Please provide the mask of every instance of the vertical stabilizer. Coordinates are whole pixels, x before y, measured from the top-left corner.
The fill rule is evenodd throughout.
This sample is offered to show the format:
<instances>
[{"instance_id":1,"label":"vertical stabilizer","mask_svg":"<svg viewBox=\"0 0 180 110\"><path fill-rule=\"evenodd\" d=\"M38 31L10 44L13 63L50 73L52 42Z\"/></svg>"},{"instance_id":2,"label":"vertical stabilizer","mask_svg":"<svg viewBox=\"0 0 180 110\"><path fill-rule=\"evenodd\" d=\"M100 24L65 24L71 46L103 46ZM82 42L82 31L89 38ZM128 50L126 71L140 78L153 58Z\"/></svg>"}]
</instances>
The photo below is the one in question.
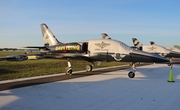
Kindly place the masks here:
<instances>
[{"instance_id":1,"label":"vertical stabilizer","mask_svg":"<svg viewBox=\"0 0 180 110\"><path fill-rule=\"evenodd\" d=\"M132 39L134 46L138 47L142 47L143 46L136 38L132 38Z\"/></svg>"},{"instance_id":2,"label":"vertical stabilizer","mask_svg":"<svg viewBox=\"0 0 180 110\"><path fill-rule=\"evenodd\" d=\"M112 39L105 33L100 34L102 35L102 39Z\"/></svg>"},{"instance_id":3,"label":"vertical stabilizer","mask_svg":"<svg viewBox=\"0 0 180 110\"><path fill-rule=\"evenodd\" d=\"M41 24L41 28L44 42L45 45L48 46L56 45L60 44L60 43L53 34L46 24Z\"/></svg>"},{"instance_id":4,"label":"vertical stabilizer","mask_svg":"<svg viewBox=\"0 0 180 110\"><path fill-rule=\"evenodd\" d=\"M155 42L151 41L150 42L151 45L156 45Z\"/></svg>"}]
</instances>

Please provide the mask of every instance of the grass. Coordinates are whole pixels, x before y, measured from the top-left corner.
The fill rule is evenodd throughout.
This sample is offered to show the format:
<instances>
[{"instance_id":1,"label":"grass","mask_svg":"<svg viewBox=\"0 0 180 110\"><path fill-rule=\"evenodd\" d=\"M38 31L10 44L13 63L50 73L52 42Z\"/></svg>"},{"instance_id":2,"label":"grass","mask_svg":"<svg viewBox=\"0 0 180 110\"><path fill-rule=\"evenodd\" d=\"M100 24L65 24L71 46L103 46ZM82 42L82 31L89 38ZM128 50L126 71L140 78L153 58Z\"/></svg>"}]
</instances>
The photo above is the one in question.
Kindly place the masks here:
<instances>
[{"instance_id":1,"label":"grass","mask_svg":"<svg viewBox=\"0 0 180 110\"><path fill-rule=\"evenodd\" d=\"M40 60L34 60L18 61L8 62L10 61L1 61L0 64L0 81L4 80L8 80L13 79L30 77L37 76L48 75L53 74L64 73L67 66L67 61L62 59L61 60L57 59L42 59ZM85 70L85 66L91 63L85 62L87 61L77 60L71 60L72 65L73 69L73 71L76 71ZM114 66L126 64L128 63L112 62L102 62L100 66L96 66L97 64L97 62L95 62L95 68L108 67L110 66ZM0 52L0 56L14 55L17 54L22 54L25 52Z\"/></svg>"}]
</instances>

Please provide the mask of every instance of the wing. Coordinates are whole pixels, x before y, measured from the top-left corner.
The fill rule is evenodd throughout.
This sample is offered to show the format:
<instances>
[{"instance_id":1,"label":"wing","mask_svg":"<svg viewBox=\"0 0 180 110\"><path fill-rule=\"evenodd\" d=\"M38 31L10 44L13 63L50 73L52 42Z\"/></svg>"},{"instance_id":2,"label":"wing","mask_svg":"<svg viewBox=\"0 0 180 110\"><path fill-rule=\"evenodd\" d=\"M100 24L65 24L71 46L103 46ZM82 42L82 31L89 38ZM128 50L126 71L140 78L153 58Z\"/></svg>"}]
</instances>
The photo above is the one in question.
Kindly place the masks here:
<instances>
[{"instance_id":1,"label":"wing","mask_svg":"<svg viewBox=\"0 0 180 110\"><path fill-rule=\"evenodd\" d=\"M40 59L44 58L44 55L40 54L25 54L21 55L14 55L2 57L0 57L0 61L20 61L29 60L36 59Z\"/></svg>"},{"instance_id":2,"label":"wing","mask_svg":"<svg viewBox=\"0 0 180 110\"><path fill-rule=\"evenodd\" d=\"M47 47L43 46L26 46L22 48L34 48L43 49L47 49Z\"/></svg>"},{"instance_id":3,"label":"wing","mask_svg":"<svg viewBox=\"0 0 180 110\"><path fill-rule=\"evenodd\" d=\"M25 55L11 55L13 56L0 57L0 61L23 61L28 59L29 58Z\"/></svg>"}]
</instances>

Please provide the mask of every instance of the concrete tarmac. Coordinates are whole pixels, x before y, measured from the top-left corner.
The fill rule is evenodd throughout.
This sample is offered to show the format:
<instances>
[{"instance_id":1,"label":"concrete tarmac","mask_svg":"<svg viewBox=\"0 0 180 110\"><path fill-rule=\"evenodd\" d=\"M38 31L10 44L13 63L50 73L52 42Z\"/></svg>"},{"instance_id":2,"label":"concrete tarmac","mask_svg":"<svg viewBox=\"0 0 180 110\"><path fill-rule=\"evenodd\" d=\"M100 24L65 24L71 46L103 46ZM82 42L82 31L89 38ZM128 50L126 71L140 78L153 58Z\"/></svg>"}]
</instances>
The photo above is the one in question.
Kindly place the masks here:
<instances>
[{"instance_id":1,"label":"concrete tarmac","mask_svg":"<svg viewBox=\"0 0 180 110\"><path fill-rule=\"evenodd\" d=\"M0 91L0 110L31 110L29 109L38 110L92 110L150 110L154 109L161 110L179 110L180 106L180 71L179 73L180 65L174 65L173 69L173 73L175 82L171 83L167 82L169 75L170 68L166 65L162 64L156 64L154 65L150 65L137 68L136 77L132 79L128 78L127 73L132 69L118 70L112 72L108 72L101 74L87 76L48 83L44 84L28 86L28 87L19 88Z\"/></svg>"},{"instance_id":2,"label":"concrete tarmac","mask_svg":"<svg viewBox=\"0 0 180 110\"><path fill-rule=\"evenodd\" d=\"M29 86L40 84L48 83L52 82L65 80L70 79L81 77L92 75L95 75L107 72L115 71L129 68L131 67L127 65L121 65L119 66L107 67L103 68L93 69L94 70L90 72L82 71L73 72L73 75L69 76L71 75L65 75L65 73L62 73L50 75L40 76L27 78L23 78L11 80L0 81L0 91L8 89L10 89ZM144 64L137 65L137 67L146 65L150 65L147 63L142 63Z\"/></svg>"}]
</instances>

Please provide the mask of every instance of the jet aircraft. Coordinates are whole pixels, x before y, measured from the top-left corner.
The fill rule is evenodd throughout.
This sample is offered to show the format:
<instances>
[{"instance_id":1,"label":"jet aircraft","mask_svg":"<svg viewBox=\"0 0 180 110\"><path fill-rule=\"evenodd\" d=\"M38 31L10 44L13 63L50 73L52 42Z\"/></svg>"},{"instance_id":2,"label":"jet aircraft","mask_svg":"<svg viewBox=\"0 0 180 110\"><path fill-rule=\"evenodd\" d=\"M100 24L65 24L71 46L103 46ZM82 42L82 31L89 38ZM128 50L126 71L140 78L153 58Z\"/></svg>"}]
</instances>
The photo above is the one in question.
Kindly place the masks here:
<instances>
[{"instance_id":1,"label":"jet aircraft","mask_svg":"<svg viewBox=\"0 0 180 110\"><path fill-rule=\"evenodd\" d=\"M102 39L89 40L81 42L75 42L65 43L59 42L52 32L51 31L46 24L41 24L42 34L44 42L44 46L28 46L24 48L39 48L41 54L33 54L15 55L4 57L0 57L0 62L1 60L14 61L21 61L31 59L51 58L60 59L64 58L67 59L71 58L72 59L82 59L86 61L91 62L91 64L86 66L86 71L92 71L94 64L95 61L106 61L111 62L109 61L127 62L131 62L132 64L133 71L129 71L128 75L131 79L135 77L136 67L135 63L137 62L141 62L162 63L167 63L170 61L169 60L160 56L159 55L141 51L139 50L135 50L128 46L122 42L117 40L111 39L107 34L103 33L102 35ZM68 66L66 69L66 74L72 74L72 70L71 63L69 60L67 60Z\"/></svg>"},{"instance_id":2,"label":"jet aircraft","mask_svg":"<svg viewBox=\"0 0 180 110\"><path fill-rule=\"evenodd\" d=\"M180 61L177 60L177 58L180 58L180 52L178 52L172 51L168 49L165 47L158 45L157 45L152 41L149 43L152 45L144 45L137 40L136 38L132 38L132 39L134 46L140 50L147 52L159 54L161 56L169 59L170 61L170 63L168 65L170 66L171 64L180 63Z\"/></svg>"},{"instance_id":3,"label":"jet aircraft","mask_svg":"<svg viewBox=\"0 0 180 110\"><path fill-rule=\"evenodd\" d=\"M133 70L128 73L129 78L134 78L135 76L136 67L135 63L138 62L143 62L162 63L169 62L169 60L160 56L159 55L141 51L132 49L127 45L120 41L112 39L106 34L102 34L102 39L89 40L81 42L77 42L65 43L59 42L52 32L51 31L46 24L42 23L41 26L42 34L44 42L44 46L27 46L24 48L39 48L42 55L44 55L44 58L53 58L60 59L64 58L67 59L71 58L71 59L75 58L76 59L82 59L86 61L91 62L91 64L86 66L86 71L92 71L94 64L95 61L109 61L128 62L132 62L132 66ZM72 70L71 63L68 59L68 66L66 69L66 74L72 74Z\"/></svg>"},{"instance_id":4,"label":"jet aircraft","mask_svg":"<svg viewBox=\"0 0 180 110\"><path fill-rule=\"evenodd\" d=\"M175 46L168 49L172 51L180 52L180 49L178 45L173 45Z\"/></svg>"}]
</instances>

